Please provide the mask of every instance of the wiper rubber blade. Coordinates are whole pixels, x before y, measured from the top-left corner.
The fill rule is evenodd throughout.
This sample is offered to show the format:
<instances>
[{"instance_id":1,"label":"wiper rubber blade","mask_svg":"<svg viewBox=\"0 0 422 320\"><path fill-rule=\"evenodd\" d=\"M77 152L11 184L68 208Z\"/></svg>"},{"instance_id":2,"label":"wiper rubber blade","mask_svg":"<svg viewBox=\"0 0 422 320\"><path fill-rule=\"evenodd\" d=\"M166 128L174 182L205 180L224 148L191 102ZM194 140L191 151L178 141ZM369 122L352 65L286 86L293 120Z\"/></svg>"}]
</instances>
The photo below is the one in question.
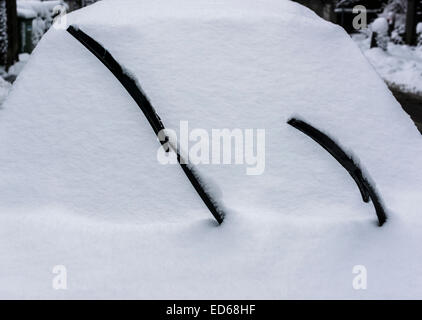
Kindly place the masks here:
<instances>
[{"instance_id":1,"label":"wiper rubber blade","mask_svg":"<svg viewBox=\"0 0 422 320\"><path fill-rule=\"evenodd\" d=\"M329 153L346 169L357 185L360 191L363 201L367 203L371 199L374 206L380 227L386 222L387 216L380 197L377 193L375 189L364 175L361 169L355 161L334 141L328 136L304 121L292 117L287 123L305 134L315 141Z\"/></svg>"}]
</instances>

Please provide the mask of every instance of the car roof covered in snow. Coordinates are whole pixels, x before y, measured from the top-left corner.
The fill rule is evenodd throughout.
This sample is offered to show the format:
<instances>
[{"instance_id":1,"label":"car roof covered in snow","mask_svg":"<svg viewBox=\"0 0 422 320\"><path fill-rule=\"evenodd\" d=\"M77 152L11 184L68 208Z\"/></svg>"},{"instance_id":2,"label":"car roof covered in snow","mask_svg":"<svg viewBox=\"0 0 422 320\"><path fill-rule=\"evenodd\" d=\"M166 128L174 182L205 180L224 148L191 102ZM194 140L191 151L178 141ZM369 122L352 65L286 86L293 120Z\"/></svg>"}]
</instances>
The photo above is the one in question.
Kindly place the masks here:
<instances>
[{"instance_id":1,"label":"car roof covered in snow","mask_svg":"<svg viewBox=\"0 0 422 320\"><path fill-rule=\"evenodd\" d=\"M170 1L104 0L67 16L67 23L75 25L103 45L137 80L166 126L179 132L181 123L188 123L190 129L265 129L265 170L259 175L246 175L249 164L196 165L205 183L228 213L221 232L230 230L232 236L223 234L217 248L233 245L247 235L256 237L256 253L250 256L241 244L239 266L249 259L261 261L268 254L274 258L282 240L271 225L275 225L290 238L298 239L309 231L322 240L317 230L327 232L338 227L337 235L349 232L351 227L360 235L385 232L377 228L373 205L363 203L358 188L345 169L319 145L286 122L293 117L304 120L329 136L351 155L377 190L392 223L398 218L406 220L416 213L422 190L422 141L416 127L343 29L321 19L309 10L290 1L232 1L184 0L183 5ZM40 42L27 65L18 78L0 114L0 210L12 225L12 217L30 215L34 221L56 221L54 226L70 223L64 237L72 239L78 221L102 224L114 223L142 226L145 234L129 236L142 242L151 230L162 234L149 243L168 255L168 248L180 252L169 244L161 226L176 225L190 235L196 222L201 232L190 239L201 242L201 234L205 233L206 243L189 253L214 250L209 240L217 236L200 223L212 218L178 165L161 165L157 160L158 143L154 133L134 101L104 65L64 29L52 27ZM167 271L174 283L183 283L180 271L188 269L194 279L204 280L202 272L203 262L194 261L189 268L182 262L176 263L177 270ZM205 289L198 289L205 298L224 291L223 282L215 281L209 296ZM297 250L306 256L312 245L308 237ZM283 278L288 271L267 270L273 279ZM251 287L240 285L238 292L253 297ZM302 259L290 254L288 265L293 267ZM345 236L341 246L347 249L354 240ZM162 264L146 250L140 256ZM254 272L245 270L235 277L250 277ZM129 240L116 231L116 236L122 244ZM338 250L331 245L325 246L317 241L324 250ZM225 264L217 259L219 266L231 267L238 264ZM172 292L162 290L163 296L171 296ZM284 296L275 289L273 297ZM144 273L155 275L147 266ZM262 229L253 236L256 227ZM124 256L122 261L134 261ZM152 283L157 277L147 279Z\"/></svg>"}]
</instances>

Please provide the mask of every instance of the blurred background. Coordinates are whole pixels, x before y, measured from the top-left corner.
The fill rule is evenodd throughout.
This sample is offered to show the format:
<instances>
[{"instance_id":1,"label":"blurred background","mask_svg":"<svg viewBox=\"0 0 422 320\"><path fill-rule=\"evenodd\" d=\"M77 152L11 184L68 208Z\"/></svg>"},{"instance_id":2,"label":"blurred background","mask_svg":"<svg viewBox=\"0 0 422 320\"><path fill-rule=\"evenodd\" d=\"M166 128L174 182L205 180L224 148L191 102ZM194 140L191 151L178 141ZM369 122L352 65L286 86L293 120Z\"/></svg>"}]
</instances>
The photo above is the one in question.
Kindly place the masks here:
<instances>
[{"instance_id":1,"label":"blurred background","mask_svg":"<svg viewBox=\"0 0 422 320\"><path fill-rule=\"evenodd\" d=\"M379 74L383 78L406 112L408 112L422 133L422 0L294 0L309 8L321 17L344 28L350 35ZM0 107L10 91L13 83L20 72L24 67L31 53L44 34L51 26L55 19L68 12L90 5L100 0L0 0Z\"/></svg>"}]
</instances>

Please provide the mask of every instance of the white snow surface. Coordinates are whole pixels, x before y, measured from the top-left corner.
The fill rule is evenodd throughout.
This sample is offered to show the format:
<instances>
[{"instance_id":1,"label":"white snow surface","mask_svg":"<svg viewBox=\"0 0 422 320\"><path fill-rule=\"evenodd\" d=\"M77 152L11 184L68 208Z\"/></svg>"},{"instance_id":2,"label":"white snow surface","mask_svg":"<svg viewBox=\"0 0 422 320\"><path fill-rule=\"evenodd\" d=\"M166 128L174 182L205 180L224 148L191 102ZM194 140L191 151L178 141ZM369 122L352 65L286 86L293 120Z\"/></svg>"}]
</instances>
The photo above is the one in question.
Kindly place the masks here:
<instances>
[{"instance_id":1,"label":"white snow surface","mask_svg":"<svg viewBox=\"0 0 422 320\"><path fill-rule=\"evenodd\" d=\"M422 140L416 128L349 36L339 27L324 21L304 7L290 1L270 0L193 1L104 0L68 15L68 20L99 41L137 78L167 127L178 130L179 120L188 120L190 128L260 128L266 130L266 168L263 175L247 176L243 165L202 165L197 167L221 193L221 200L228 209L226 221L218 227L178 165L160 165L155 157L159 146L152 130L137 106L119 83L102 64L66 31L51 28L36 48L0 112L0 298L308 298L422 298L421 208L422 176ZM293 115L299 116L331 136L353 155L373 180L388 209L389 219L385 226L378 228L373 206L362 202L358 189L346 171L325 151L308 137L285 123ZM354 265L365 265L368 273L368 290L353 290ZM68 290L52 290L54 265L66 265Z\"/></svg>"},{"instance_id":2,"label":"white snow surface","mask_svg":"<svg viewBox=\"0 0 422 320\"><path fill-rule=\"evenodd\" d=\"M11 86L11 84L3 79L4 78L0 77L0 108L7 97L9 93Z\"/></svg>"},{"instance_id":3,"label":"white snow surface","mask_svg":"<svg viewBox=\"0 0 422 320\"><path fill-rule=\"evenodd\" d=\"M353 38L371 64L376 70L379 75L387 82L400 88L405 91L417 94L422 94L422 47L420 46L414 47L401 44L396 44L392 42L388 42L387 48L386 52L379 48L370 48L370 39L363 34L355 34Z\"/></svg>"},{"instance_id":4,"label":"white snow surface","mask_svg":"<svg viewBox=\"0 0 422 320\"><path fill-rule=\"evenodd\" d=\"M380 18L375 19L371 25L371 27L372 31L376 32L379 34L386 34L388 31L388 23L387 19L383 17L378 17Z\"/></svg>"}]
</instances>

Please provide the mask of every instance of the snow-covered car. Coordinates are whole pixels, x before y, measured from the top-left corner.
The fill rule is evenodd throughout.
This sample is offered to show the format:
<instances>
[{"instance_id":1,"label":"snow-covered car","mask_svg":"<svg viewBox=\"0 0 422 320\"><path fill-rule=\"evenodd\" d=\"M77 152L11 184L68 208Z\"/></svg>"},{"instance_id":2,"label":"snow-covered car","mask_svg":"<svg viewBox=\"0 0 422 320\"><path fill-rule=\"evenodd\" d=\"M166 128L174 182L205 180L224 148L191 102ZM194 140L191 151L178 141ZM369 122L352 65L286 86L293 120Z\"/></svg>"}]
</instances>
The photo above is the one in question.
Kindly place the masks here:
<instances>
[{"instance_id":1,"label":"snow-covered car","mask_svg":"<svg viewBox=\"0 0 422 320\"><path fill-rule=\"evenodd\" d=\"M301 5L285 0L177 1L104 0L66 16L69 29L54 25L39 43L0 111L0 297L97 298L357 298L422 297L422 258L418 247L421 239L422 140L416 127L343 29L325 21ZM202 148L195 165L162 164L160 157L190 158L199 142L209 146L209 154ZM53 290L56 267L67 272L67 290ZM365 270L368 286L354 285L358 270ZM230 134L223 148L213 139L216 131ZM162 147L157 138L164 126L169 130L161 137ZM231 159L222 157L228 149Z\"/></svg>"}]
</instances>

